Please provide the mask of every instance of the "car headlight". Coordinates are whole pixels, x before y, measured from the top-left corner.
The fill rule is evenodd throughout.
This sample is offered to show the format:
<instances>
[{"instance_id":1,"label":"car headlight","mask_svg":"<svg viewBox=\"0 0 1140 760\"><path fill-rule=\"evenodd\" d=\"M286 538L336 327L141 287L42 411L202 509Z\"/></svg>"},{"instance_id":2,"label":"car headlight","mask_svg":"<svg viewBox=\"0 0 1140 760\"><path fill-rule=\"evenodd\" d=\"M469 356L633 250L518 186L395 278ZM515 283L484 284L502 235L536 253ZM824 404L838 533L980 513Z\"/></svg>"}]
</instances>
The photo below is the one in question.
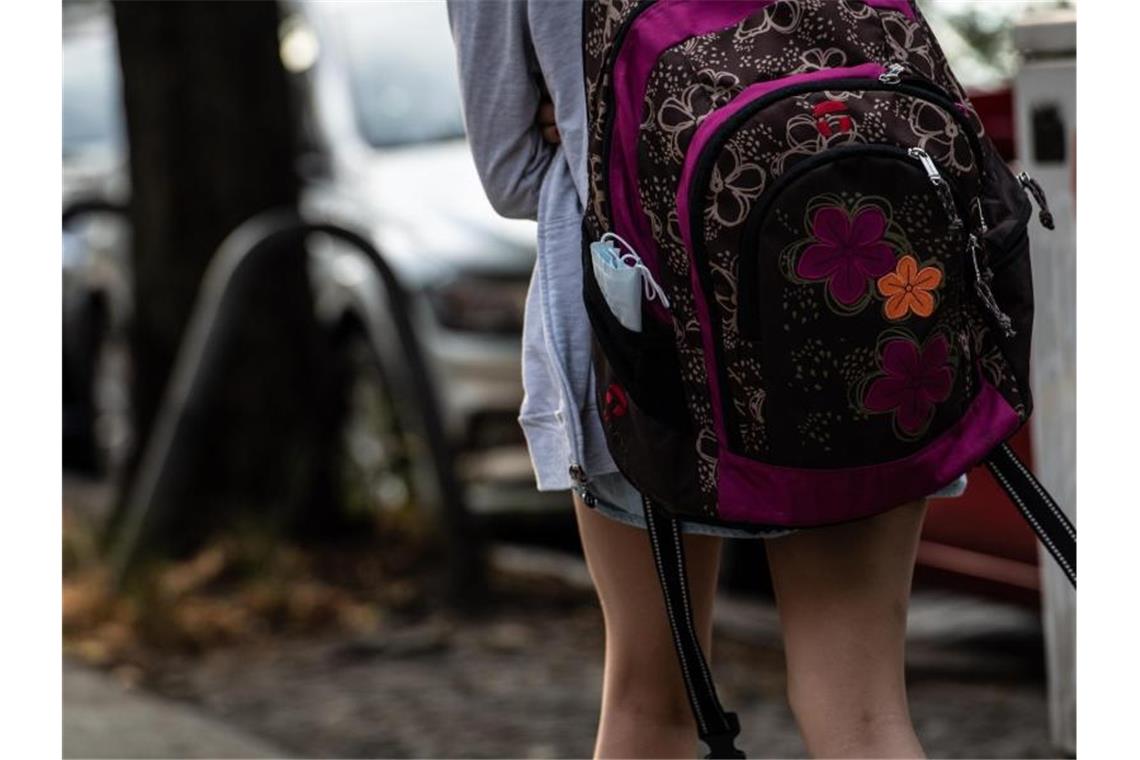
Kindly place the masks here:
<instances>
[{"instance_id":1,"label":"car headlight","mask_svg":"<svg viewBox=\"0 0 1140 760\"><path fill-rule=\"evenodd\" d=\"M528 281L512 278L498 278L479 275L463 277L428 292L428 296L435 316L443 326L452 330L498 334L520 334L522 329L528 285Z\"/></svg>"}]
</instances>

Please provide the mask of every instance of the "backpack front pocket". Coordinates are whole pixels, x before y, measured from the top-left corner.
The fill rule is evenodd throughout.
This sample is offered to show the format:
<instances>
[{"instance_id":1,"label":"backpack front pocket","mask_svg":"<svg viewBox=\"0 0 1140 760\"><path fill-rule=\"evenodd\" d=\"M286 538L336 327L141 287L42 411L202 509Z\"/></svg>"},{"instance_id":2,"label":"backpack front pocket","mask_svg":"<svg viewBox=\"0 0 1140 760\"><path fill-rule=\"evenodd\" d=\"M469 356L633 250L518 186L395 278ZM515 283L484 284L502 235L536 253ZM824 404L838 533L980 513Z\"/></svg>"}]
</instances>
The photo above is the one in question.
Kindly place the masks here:
<instances>
[{"instance_id":1,"label":"backpack front pocket","mask_svg":"<svg viewBox=\"0 0 1140 760\"><path fill-rule=\"evenodd\" d=\"M887 145L856 145L838 148L802 161L775 181L754 206L745 226L739 257L737 318L741 340L724 352L721 375L730 448L776 465L828 468L871 464L912 454L959 419L972 391L964 310L969 279L965 213L952 186L924 152Z\"/></svg>"}]
</instances>

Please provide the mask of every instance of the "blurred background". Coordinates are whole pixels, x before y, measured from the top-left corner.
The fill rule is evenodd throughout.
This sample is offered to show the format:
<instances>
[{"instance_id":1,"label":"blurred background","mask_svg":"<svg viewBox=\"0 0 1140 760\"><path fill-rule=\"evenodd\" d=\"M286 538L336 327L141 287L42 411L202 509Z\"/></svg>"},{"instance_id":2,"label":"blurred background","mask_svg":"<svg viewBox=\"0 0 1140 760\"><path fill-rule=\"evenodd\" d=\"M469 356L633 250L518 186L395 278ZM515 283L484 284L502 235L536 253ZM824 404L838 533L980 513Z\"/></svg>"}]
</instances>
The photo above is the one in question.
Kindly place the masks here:
<instances>
[{"instance_id":1,"label":"blurred background","mask_svg":"<svg viewBox=\"0 0 1140 760\"><path fill-rule=\"evenodd\" d=\"M517 419L523 306L535 253L535 225L499 219L484 198L464 140L452 46L443 2L301 0L172 3L66 0L63 4L63 221L64 750L67 757L578 757L591 754L601 679L601 618L586 575L567 493L537 493ZM978 470L962 500L931 506L922 542L910 628L909 673L914 719L931 757L1075 757L1074 605L1065 581L1040 563L1033 535L985 472ZM1038 301L1034 421L1014 441L1061 503L1075 506L1075 12L1073 3L927 0L923 6L1001 152L1044 185L1059 225L1049 238L1032 225ZM784 701L783 658L761 541L726 546L716 652L724 700L741 712L751 757L805 756Z\"/></svg>"}]
</instances>

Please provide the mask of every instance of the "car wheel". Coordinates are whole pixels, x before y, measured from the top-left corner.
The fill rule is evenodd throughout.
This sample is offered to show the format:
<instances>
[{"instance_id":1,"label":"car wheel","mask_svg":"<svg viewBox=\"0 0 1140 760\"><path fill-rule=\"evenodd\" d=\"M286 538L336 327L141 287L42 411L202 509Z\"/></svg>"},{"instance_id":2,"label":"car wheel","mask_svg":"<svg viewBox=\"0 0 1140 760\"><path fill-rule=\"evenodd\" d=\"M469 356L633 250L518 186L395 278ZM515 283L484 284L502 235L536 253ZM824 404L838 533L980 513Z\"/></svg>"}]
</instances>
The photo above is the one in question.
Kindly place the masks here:
<instances>
[{"instance_id":1,"label":"car wheel","mask_svg":"<svg viewBox=\"0 0 1140 760\"><path fill-rule=\"evenodd\" d=\"M363 334L354 330L340 341L347 373L346 396L347 408L341 435L341 455L340 476L346 511L353 516L367 516L383 521L398 519L417 510L420 473L417 461L418 452L414 440L399 417L391 389L377 355Z\"/></svg>"},{"instance_id":2,"label":"car wheel","mask_svg":"<svg viewBox=\"0 0 1140 760\"><path fill-rule=\"evenodd\" d=\"M341 435L341 487L347 516L365 518L377 531L379 542L391 552L408 559L438 557L440 592L459 607L476 604L484 590L483 535L463 503L458 510L445 506L444 488L433 461L418 407L406 400L409 378L391 375L361 329L349 329L341 341L347 378L346 387L347 408Z\"/></svg>"},{"instance_id":3,"label":"car wheel","mask_svg":"<svg viewBox=\"0 0 1140 760\"><path fill-rule=\"evenodd\" d=\"M92 300L81 323L82 332L73 338L74 348L64 356L64 415L63 458L65 467L97 478L112 479L120 472L128 456L133 440L129 391L130 375L130 356L125 336L116 333L112 328L106 308L100 300Z\"/></svg>"},{"instance_id":4,"label":"car wheel","mask_svg":"<svg viewBox=\"0 0 1140 760\"><path fill-rule=\"evenodd\" d=\"M113 479L121 473L129 457L135 438L132 423L132 414L130 394L131 380L131 363L129 347L124 337L107 330L98 342L94 365L92 397L94 404L94 437L99 470L102 475Z\"/></svg>"}]
</instances>

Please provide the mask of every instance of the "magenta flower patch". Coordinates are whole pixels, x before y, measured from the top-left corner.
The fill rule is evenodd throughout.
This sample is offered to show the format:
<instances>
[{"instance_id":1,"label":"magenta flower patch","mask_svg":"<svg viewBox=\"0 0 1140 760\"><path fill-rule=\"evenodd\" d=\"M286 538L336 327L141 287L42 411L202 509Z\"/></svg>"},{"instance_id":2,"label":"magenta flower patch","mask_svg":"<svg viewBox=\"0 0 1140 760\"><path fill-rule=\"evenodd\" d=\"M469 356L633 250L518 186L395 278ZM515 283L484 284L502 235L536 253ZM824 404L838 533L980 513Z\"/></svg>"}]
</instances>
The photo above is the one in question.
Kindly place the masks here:
<instances>
[{"instance_id":1,"label":"magenta flower patch","mask_svg":"<svg viewBox=\"0 0 1140 760\"><path fill-rule=\"evenodd\" d=\"M953 381L953 372L948 363L949 346L945 336L939 334L930 338L921 350L915 342L905 338L895 338L886 342L882 352L881 366L883 373L870 384L865 393L864 406L869 412L880 413L893 412L895 425L904 434L912 437L921 433L931 421L936 404L950 397Z\"/></svg>"},{"instance_id":2,"label":"magenta flower patch","mask_svg":"<svg viewBox=\"0 0 1140 760\"><path fill-rule=\"evenodd\" d=\"M868 206L857 212L852 219L844 209L834 206L818 209L813 218L813 234L815 241L805 249L796 266L796 274L803 279L813 281L826 280L830 295L843 306L852 306L865 296L871 283L895 268L895 258L892 248L882 239L888 224L882 210L874 206Z\"/></svg>"}]
</instances>

